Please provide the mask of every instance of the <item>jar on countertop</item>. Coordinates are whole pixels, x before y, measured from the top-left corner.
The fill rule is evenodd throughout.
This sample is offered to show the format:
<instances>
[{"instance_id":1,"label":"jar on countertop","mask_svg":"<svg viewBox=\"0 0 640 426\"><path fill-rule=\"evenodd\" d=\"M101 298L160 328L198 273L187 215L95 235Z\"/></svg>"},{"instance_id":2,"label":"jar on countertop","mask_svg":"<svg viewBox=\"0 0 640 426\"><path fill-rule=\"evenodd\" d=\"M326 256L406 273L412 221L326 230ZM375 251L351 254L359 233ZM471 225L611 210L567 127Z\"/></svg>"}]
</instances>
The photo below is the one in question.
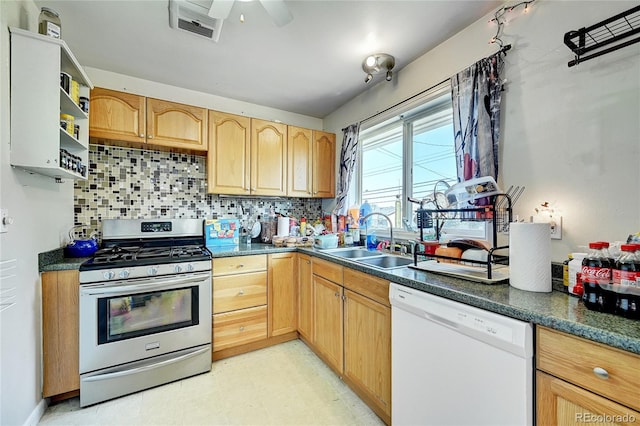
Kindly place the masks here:
<instances>
[{"instance_id":1,"label":"jar on countertop","mask_svg":"<svg viewBox=\"0 0 640 426\"><path fill-rule=\"evenodd\" d=\"M39 33L48 36L58 39L61 39L61 21L58 13L52 9L47 7L42 7L39 17Z\"/></svg>"}]
</instances>

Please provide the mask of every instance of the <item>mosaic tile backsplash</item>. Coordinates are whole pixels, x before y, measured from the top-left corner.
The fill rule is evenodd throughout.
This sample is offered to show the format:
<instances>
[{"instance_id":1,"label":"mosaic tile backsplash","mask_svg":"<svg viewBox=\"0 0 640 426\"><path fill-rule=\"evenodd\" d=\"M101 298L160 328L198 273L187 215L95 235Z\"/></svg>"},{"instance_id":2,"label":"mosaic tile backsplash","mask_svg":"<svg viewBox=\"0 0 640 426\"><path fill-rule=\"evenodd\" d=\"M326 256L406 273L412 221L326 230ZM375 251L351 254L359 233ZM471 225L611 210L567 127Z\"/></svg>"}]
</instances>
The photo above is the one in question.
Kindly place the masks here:
<instances>
[{"instance_id":1,"label":"mosaic tile backsplash","mask_svg":"<svg viewBox=\"0 0 640 426\"><path fill-rule=\"evenodd\" d=\"M313 218L321 215L321 199L222 197L218 195L207 194L206 156L99 145L89 145L89 175L87 181L76 181L74 188L74 221L76 225L87 225L90 231L95 231L100 235L102 219L126 218L133 219L179 218L237 218L244 220L268 214L271 207L278 213L298 218L302 216Z\"/></svg>"}]
</instances>

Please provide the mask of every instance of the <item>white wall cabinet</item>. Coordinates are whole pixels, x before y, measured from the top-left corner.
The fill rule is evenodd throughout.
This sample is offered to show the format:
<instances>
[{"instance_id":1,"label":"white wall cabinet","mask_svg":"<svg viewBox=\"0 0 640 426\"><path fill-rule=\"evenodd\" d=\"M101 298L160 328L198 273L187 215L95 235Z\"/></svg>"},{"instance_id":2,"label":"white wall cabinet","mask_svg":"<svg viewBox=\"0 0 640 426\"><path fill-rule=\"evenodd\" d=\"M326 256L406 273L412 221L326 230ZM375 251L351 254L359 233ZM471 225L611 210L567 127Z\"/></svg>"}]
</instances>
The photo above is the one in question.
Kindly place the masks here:
<instances>
[{"instance_id":1,"label":"white wall cabinet","mask_svg":"<svg viewBox=\"0 0 640 426\"><path fill-rule=\"evenodd\" d=\"M92 84L88 77L64 41L16 28L10 28L11 36L11 148L10 159L11 165L36 173L56 178L87 179L78 171L63 167L61 160L62 149L79 158L81 163L88 167L88 117L60 85L60 72L67 73L80 84L80 96L88 97ZM77 139L60 127L60 114L73 115L75 124L79 126L79 133Z\"/></svg>"}]
</instances>

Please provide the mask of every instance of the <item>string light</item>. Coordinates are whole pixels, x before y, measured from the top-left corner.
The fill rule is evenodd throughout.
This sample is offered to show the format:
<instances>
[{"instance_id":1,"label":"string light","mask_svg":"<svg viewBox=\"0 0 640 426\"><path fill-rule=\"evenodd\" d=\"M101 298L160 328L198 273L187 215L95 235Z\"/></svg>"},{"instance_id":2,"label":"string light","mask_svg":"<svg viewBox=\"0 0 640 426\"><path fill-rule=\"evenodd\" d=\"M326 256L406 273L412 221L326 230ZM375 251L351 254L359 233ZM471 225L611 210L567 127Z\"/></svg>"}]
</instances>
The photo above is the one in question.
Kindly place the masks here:
<instances>
[{"instance_id":1,"label":"string light","mask_svg":"<svg viewBox=\"0 0 640 426\"><path fill-rule=\"evenodd\" d=\"M496 34L489 40L489 44L497 43L502 49L503 45L503 42L500 36L502 32L504 25L508 24L508 22L504 15L509 12L511 12L520 6L524 6L524 14L529 12L528 6L536 0L528 0L509 6L503 6L497 10L494 14L494 18L490 19L489 23L495 22L497 25Z\"/></svg>"}]
</instances>

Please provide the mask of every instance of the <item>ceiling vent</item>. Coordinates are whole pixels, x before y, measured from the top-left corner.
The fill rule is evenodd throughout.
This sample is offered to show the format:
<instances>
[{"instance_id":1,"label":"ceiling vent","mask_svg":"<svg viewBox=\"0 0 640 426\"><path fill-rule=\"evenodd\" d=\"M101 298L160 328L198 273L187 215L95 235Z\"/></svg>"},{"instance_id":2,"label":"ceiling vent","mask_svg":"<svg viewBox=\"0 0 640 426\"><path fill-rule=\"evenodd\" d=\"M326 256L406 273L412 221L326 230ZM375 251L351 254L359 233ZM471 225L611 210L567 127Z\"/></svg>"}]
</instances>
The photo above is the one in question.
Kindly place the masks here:
<instances>
[{"instance_id":1,"label":"ceiling vent","mask_svg":"<svg viewBox=\"0 0 640 426\"><path fill-rule=\"evenodd\" d=\"M170 27L176 29L186 31L211 40L217 42L220 36L223 20L209 17L208 12L211 4L211 0L169 0L169 19Z\"/></svg>"}]
</instances>

